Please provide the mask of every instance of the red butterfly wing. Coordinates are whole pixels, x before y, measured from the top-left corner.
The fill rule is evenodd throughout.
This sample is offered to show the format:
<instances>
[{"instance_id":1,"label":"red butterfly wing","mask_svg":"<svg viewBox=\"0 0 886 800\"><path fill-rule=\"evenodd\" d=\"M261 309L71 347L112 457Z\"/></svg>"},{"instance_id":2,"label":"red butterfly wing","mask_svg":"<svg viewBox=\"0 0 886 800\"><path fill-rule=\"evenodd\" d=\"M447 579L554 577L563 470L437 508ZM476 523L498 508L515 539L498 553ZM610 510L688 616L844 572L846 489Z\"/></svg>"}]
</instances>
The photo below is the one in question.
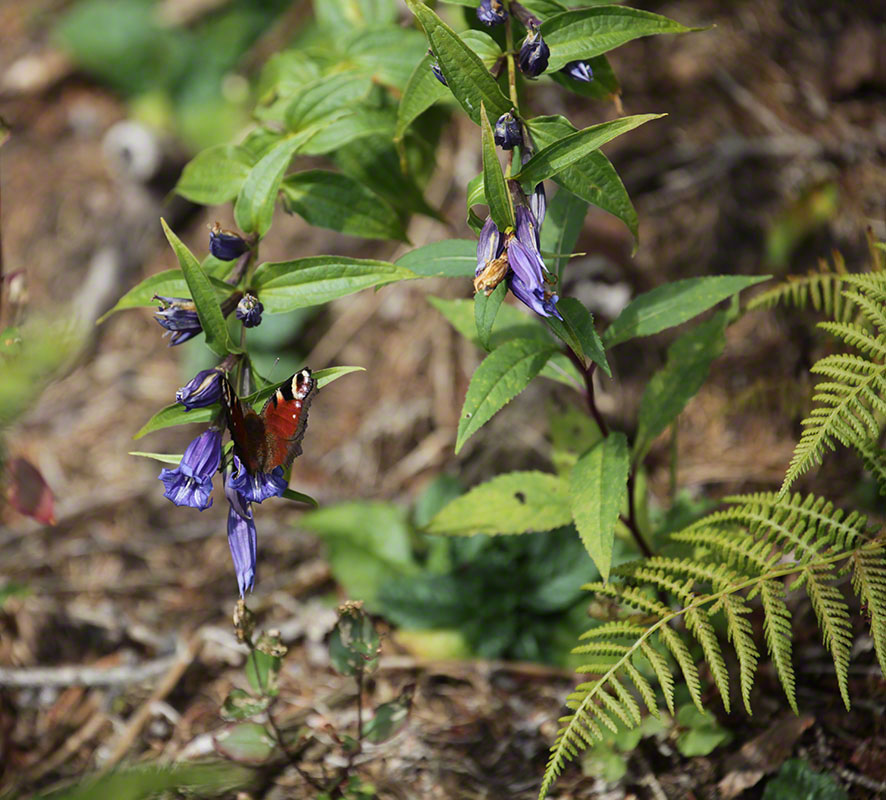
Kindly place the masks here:
<instances>
[{"instance_id":1,"label":"red butterfly wing","mask_svg":"<svg viewBox=\"0 0 886 800\"><path fill-rule=\"evenodd\" d=\"M278 466L288 467L296 456L302 454L301 443L307 423L308 409L316 391L316 383L308 368L304 368L281 386L264 406L261 413L264 429L265 445L262 461L259 467L260 471L269 472Z\"/></svg>"},{"instance_id":2,"label":"red butterfly wing","mask_svg":"<svg viewBox=\"0 0 886 800\"><path fill-rule=\"evenodd\" d=\"M261 471L266 455L267 442L263 419L251 409L245 409L228 380L224 379L222 383L223 390L222 399L235 452L250 473Z\"/></svg>"}]
</instances>

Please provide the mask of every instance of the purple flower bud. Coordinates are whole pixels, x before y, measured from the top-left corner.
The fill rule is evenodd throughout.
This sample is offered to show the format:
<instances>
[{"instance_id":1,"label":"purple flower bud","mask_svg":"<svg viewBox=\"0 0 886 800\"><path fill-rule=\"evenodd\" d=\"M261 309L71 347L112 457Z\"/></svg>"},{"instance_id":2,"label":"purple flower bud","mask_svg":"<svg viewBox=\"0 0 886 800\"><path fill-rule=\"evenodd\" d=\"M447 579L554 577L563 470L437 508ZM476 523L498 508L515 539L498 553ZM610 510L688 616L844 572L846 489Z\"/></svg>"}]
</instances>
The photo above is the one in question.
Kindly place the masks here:
<instances>
[{"instance_id":1,"label":"purple flower bud","mask_svg":"<svg viewBox=\"0 0 886 800\"><path fill-rule=\"evenodd\" d=\"M233 459L233 469L226 479L226 495L230 498L229 491L237 492L241 497L243 501L259 503L271 497L281 496L288 486L282 465L277 467L269 473L258 472L251 474L247 471L239 458L235 455Z\"/></svg>"},{"instance_id":2,"label":"purple flower bud","mask_svg":"<svg viewBox=\"0 0 886 800\"><path fill-rule=\"evenodd\" d=\"M500 117L496 122L494 129L494 138L495 144L505 150L513 150L515 147L523 145L523 137L520 123L511 112L507 112Z\"/></svg>"},{"instance_id":3,"label":"purple flower bud","mask_svg":"<svg viewBox=\"0 0 886 800\"><path fill-rule=\"evenodd\" d=\"M489 262L499 257L504 249L504 242L501 233L493 221L491 217L487 217L479 236L477 247L477 267L474 275L479 275L485 268Z\"/></svg>"},{"instance_id":4,"label":"purple flower bud","mask_svg":"<svg viewBox=\"0 0 886 800\"><path fill-rule=\"evenodd\" d=\"M564 73L573 79L582 82L591 82L593 79L593 70L588 62L579 60L580 61L572 61L566 64L560 71Z\"/></svg>"},{"instance_id":5,"label":"purple flower bud","mask_svg":"<svg viewBox=\"0 0 886 800\"><path fill-rule=\"evenodd\" d=\"M239 302L235 313L237 318L242 321L244 327L250 328L258 326L261 323L262 315L264 309L263 305L255 295L247 292Z\"/></svg>"},{"instance_id":6,"label":"purple flower bud","mask_svg":"<svg viewBox=\"0 0 886 800\"><path fill-rule=\"evenodd\" d=\"M211 405L219 401L221 394L221 371L217 367L199 371L192 380L176 392L176 401L184 406L186 411Z\"/></svg>"},{"instance_id":7,"label":"purple flower bud","mask_svg":"<svg viewBox=\"0 0 886 800\"><path fill-rule=\"evenodd\" d=\"M155 318L159 324L171 333L170 346L178 345L194 337L202 331L202 327L198 317L195 304L188 298L175 298L155 295L153 299L158 300L163 304L159 308Z\"/></svg>"},{"instance_id":8,"label":"purple flower bud","mask_svg":"<svg viewBox=\"0 0 886 800\"><path fill-rule=\"evenodd\" d=\"M477 16L480 22L487 26L491 26L504 23L508 15L500 0L482 0L477 9Z\"/></svg>"},{"instance_id":9,"label":"purple flower bud","mask_svg":"<svg viewBox=\"0 0 886 800\"><path fill-rule=\"evenodd\" d=\"M187 506L203 510L211 506L212 479L221 462L221 431L208 429L189 444L178 467L174 469L162 468L159 478L165 486L164 496L178 506Z\"/></svg>"},{"instance_id":10,"label":"purple flower bud","mask_svg":"<svg viewBox=\"0 0 886 800\"><path fill-rule=\"evenodd\" d=\"M536 220L537 226L539 233L545 217L547 208L546 195L543 182L536 185L535 190L529 198L530 208Z\"/></svg>"},{"instance_id":11,"label":"purple flower bud","mask_svg":"<svg viewBox=\"0 0 886 800\"><path fill-rule=\"evenodd\" d=\"M544 266L540 256L540 243L539 230L534 213L528 208L524 206L518 205L515 210L516 228L516 240L533 253L541 265L543 271Z\"/></svg>"},{"instance_id":12,"label":"purple flower bud","mask_svg":"<svg viewBox=\"0 0 886 800\"><path fill-rule=\"evenodd\" d=\"M550 54L549 47L544 41L539 30L533 28L528 33L521 47L518 57L518 62L521 70L527 77L534 78L542 74L547 67Z\"/></svg>"},{"instance_id":13,"label":"purple flower bud","mask_svg":"<svg viewBox=\"0 0 886 800\"><path fill-rule=\"evenodd\" d=\"M431 61L431 68L434 75L441 84L445 86L449 86L443 74L438 61L435 59Z\"/></svg>"},{"instance_id":14,"label":"purple flower bud","mask_svg":"<svg viewBox=\"0 0 886 800\"><path fill-rule=\"evenodd\" d=\"M227 525L228 540L241 597L248 591L253 589L255 581L257 539L255 524L252 516L242 516L233 506L229 509Z\"/></svg>"},{"instance_id":15,"label":"purple flower bud","mask_svg":"<svg viewBox=\"0 0 886 800\"><path fill-rule=\"evenodd\" d=\"M222 229L217 221L210 229L210 239L209 248L212 255L221 261L233 261L248 250L249 246L245 240L234 232Z\"/></svg>"}]
</instances>

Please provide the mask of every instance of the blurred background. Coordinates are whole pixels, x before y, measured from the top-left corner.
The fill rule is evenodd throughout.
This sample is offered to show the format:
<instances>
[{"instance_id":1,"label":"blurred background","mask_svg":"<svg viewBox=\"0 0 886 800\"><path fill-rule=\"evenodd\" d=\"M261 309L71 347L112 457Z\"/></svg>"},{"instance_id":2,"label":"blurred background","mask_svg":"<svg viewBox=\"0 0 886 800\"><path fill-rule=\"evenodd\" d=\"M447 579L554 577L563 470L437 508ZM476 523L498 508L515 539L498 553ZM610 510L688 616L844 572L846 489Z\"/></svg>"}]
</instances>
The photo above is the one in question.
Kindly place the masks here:
<instances>
[{"instance_id":1,"label":"blurred background","mask_svg":"<svg viewBox=\"0 0 886 800\"><path fill-rule=\"evenodd\" d=\"M163 499L157 464L127 455L133 449L180 453L192 432L172 427L135 444L131 437L208 359L201 339L169 350L148 310L127 311L92 325L122 294L149 274L176 266L158 223L162 215L194 251L205 252L209 224L234 228L230 206L206 210L171 194L184 163L204 147L241 139L248 130L263 65L312 25L313 4L297 0L0 0L0 115L10 135L0 151L3 263L22 313L46 321L47 349L69 357L59 374L50 354L24 410L5 431L5 458L24 457L38 468L55 497L53 526L0 506L0 754L1 786L26 793L125 759L198 757L210 751L218 707L243 660L228 623L236 596L221 501L203 513L176 509ZM392 554L391 540L424 554L443 551L415 531L447 498L506 469L550 469L545 409L578 407L567 388L533 384L453 457L456 425L468 379L482 356L427 301L426 296L470 297L471 286L430 279L344 298L325 307L266 319L254 336L267 357L262 371L279 380L301 366L359 365L367 369L330 385L314 400L302 457L295 462L291 486L319 499L322 511L308 518L281 503L260 509L258 583L249 605L264 623L278 625L291 647L283 682L293 707L336 709L323 639L334 620L333 606L356 587L375 598L389 629L377 689L390 697L418 676L414 727L398 758L369 768L384 797L533 797L570 676L567 654L588 615L577 586L590 578L573 535L538 542L475 540L444 547L447 569L430 575ZM635 41L611 53L624 112L669 114L605 146L640 215L639 250L620 221L592 208L565 276L567 287L605 321L633 296L669 280L713 273L799 275L839 253L852 272L869 264L867 233L886 240L886 3L771 0L686 0L631 3L707 32ZM678 497L690 513L707 509L723 494L776 487L790 459L811 389L808 367L823 350L814 311L780 310L750 312L729 329L727 351L680 420L675 473L670 440L653 448L648 476L653 514ZM425 197L448 223L416 215L406 229L412 245L471 235L463 221L465 185L479 170L478 136L471 122L457 115L441 136ZM602 412L629 433L643 387L674 336L667 334L620 347L599 397ZM272 261L325 253L392 259L410 246L344 237L280 213L261 255ZM569 116L580 127L622 115L614 105L582 100L545 82L529 88L532 107ZM830 498L869 506L876 494L837 454L802 485L825 487ZM685 768L675 759L659 776L669 797L682 796L678 776L690 773L696 790L713 782L714 766ZM73 686L61 667L120 667L111 685L79 672ZM883 781L883 737L856 767ZM574 771L557 790L590 797L595 778ZM76 338L49 322L68 314L86 323Z\"/></svg>"}]
</instances>

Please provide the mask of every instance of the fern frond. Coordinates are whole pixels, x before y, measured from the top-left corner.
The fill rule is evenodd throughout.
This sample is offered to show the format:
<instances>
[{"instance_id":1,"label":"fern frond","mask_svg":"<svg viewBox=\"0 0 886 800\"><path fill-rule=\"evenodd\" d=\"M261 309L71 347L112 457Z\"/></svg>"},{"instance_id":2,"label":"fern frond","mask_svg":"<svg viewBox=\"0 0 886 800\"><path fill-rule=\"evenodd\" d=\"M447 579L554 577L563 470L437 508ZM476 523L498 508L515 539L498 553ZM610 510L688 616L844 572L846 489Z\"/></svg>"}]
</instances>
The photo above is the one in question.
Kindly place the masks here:
<instances>
[{"instance_id":1,"label":"fern frond","mask_svg":"<svg viewBox=\"0 0 886 800\"><path fill-rule=\"evenodd\" d=\"M817 270L811 270L804 276L788 276L783 282L751 299L747 306L747 310L768 309L781 305L789 305L800 308L810 306L816 310L836 319L847 320L851 319L855 312L853 305L840 293L847 274L844 260L840 254L835 251L832 265L821 259Z\"/></svg>"},{"instance_id":2,"label":"fern frond","mask_svg":"<svg viewBox=\"0 0 886 800\"><path fill-rule=\"evenodd\" d=\"M874 442L870 441L854 442L854 447L860 456L865 467L872 475L877 482L879 494L886 497L886 451Z\"/></svg>"},{"instance_id":3,"label":"fern frond","mask_svg":"<svg viewBox=\"0 0 886 800\"><path fill-rule=\"evenodd\" d=\"M566 764L606 728L639 725L642 704L652 713L659 713L654 681L638 668L639 657L648 662L668 708L673 712L674 692L673 659L696 706L704 712L698 665L705 662L728 710L729 680L721 639L711 621L711 614L722 613L726 626L725 639L738 659L740 696L749 713L751 692L760 656L750 619L750 600L759 594L763 615L763 632L770 658L792 709L797 710L792 652L791 616L786 601L785 579L792 578L791 590L804 585L834 663L837 681L844 702L848 703L848 671L852 642L848 607L836 582L842 570L852 570L854 589L871 610L871 626L878 657L886 664L886 539L869 540L864 515L846 513L821 497L796 495L781 497L772 492L733 497L731 507L707 516L671 538L700 547L694 559L655 557L625 564L612 571L610 583L589 584L587 588L649 616L647 624L638 624L635 618L614 621L588 631L577 651L593 655L579 671L593 677L571 692L566 702L572 713L561 720L562 726L552 749L540 794L543 798ZM676 608L652 597L655 592L675 598ZM701 662L689 648L697 642L702 654Z\"/></svg>"}]
</instances>

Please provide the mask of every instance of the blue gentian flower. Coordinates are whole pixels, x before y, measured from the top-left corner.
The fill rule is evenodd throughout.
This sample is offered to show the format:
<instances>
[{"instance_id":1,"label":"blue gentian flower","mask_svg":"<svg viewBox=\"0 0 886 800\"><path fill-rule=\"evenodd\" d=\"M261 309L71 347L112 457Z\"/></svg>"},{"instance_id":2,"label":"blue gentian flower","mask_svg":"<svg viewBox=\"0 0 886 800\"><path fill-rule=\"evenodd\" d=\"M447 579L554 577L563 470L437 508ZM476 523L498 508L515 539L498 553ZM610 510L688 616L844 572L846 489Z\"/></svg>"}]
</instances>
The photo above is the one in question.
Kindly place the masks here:
<instances>
[{"instance_id":1,"label":"blue gentian flower","mask_svg":"<svg viewBox=\"0 0 886 800\"><path fill-rule=\"evenodd\" d=\"M183 387L176 392L176 401L184 406L186 411L209 406L219 401L222 388L221 381L222 371L217 368L210 368L199 372Z\"/></svg>"},{"instance_id":2,"label":"blue gentian flower","mask_svg":"<svg viewBox=\"0 0 886 800\"><path fill-rule=\"evenodd\" d=\"M209 245L210 253L216 258L223 261L231 261L236 259L248 250L249 246L245 240L234 232L222 229L217 221L210 230L210 241Z\"/></svg>"},{"instance_id":3,"label":"blue gentian flower","mask_svg":"<svg viewBox=\"0 0 886 800\"><path fill-rule=\"evenodd\" d=\"M529 207L536 220L538 230L540 230L546 215L547 206L545 189L543 183L536 184L535 191L529 196Z\"/></svg>"},{"instance_id":4,"label":"blue gentian flower","mask_svg":"<svg viewBox=\"0 0 886 800\"><path fill-rule=\"evenodd\" d=\"M208 429L189 444L178 467L174 469L162 468L159 478L165 486L164 496L178 506L186 506L203 510L211 506L212 479L221 462L221 446L222 434L219 430Z\"/></svg>"},{"instance_id":5,"label":"blue gentian flower","mask_svg":"<svg viewBox=\"0 0 886 800\"><path fill-rule=\"evenodd\" d=\"M477 16L480 22L487 26L491 26L504 23L508 15L500 0L482 0L477 9Z\"/></svg>"},{"instance_id":6,"label":"blue gentian flower","mask_svg":"<svg viewBox=\"0 0 886 800\"><path fill-rule=\"evenodd\" d=\"M593 71L590 65L587 61L578 60L567 63L560 71L564 73L575 80L582 82L591 82L593 79Z\"/></svg>"},{"instance_id":7,"label":"blue gentian flower","mask_svg":"<svg viewBox=\"0 0 886 800\"><path fill-rule=\"evenodd\" d=\"M488 295L506 276L508 268L508 261L505 249L505 239L491 218L487 217L478 239L477 252L477 266L473 284L476 292L482 291Z\"/></svg>"},{"instance_id":8,"label":"blue gentian flower","mask_svg":"<svg viewBox=\"0 0 886 800\"><path fill-rule=\"evenodd\" d=\"M238 304L235 312L237 319L241 320L244 326L248 328L256 327L261 323L262 315L264 309L263 305L255 295L250 293L246 293Z\"/></svg>"},{"instance_id":9,"label":"blue gentian flower","mask_svg":"<svg viewBox=\"0 0 886 800\"><path fill-rule=\"evenodd\" d=\"M194 302L189 298L179 298L154 295L153 300L159 300L162 304L155 315L157 322L171 334L170 346L178 345L192 338L203 331ZM241 292L235 291L221 303L222 314L226 317L235 309L242 296Z\"/></svg>"},{"instance_id":10,"label":"blue gentian flower","mask_svg":"<svg viewBox=\"0 0 886 800\"><path fill-rule=\"evenodd\" d=\"M228 541L236 574L240 596L243 597L246 591L253 589L255 581L257 540L255 524L250 512L250 516L242 516L232 505L229 509L227 525Z\"/></svg>"},{"instance_id":11,"label":"blue gentian flower","mask_svg":"<svg viewBox=\"0 0 886 800\"><path fill-rule=\"evenodd\" d=\"M277 467L269 473L259 472L251 474L247 471L239 458L234 454L233 461L233 469L226 479L226 494L230 497L229 491L238 493L243 501L259 503L271 497L281 496L288 486L282 465Z\"/></svg>"},{"instance_id":12,"label":"blue gentian flower","mask_svg":"<svg viewBox=\"0 0 886 800\"><path fill-rule=\"evenodd\" d=\"M534 78L542 74L547 67L550 54L550 50L538 29L532 26L521 47L518 57L518 62L521 70L527 77Z\"/></svg>"},{"instance_id":13,"label":"blue gentian flower","mask_svg":"<svg viewBox=\"0 0 886 800\"><path fill-rule=\"evenodd\" d=\"M505 150L513 150L515 147L523 145L523 137L520 123L511 112L507 112L499 117L494 127L494 143Z\"/></svg>"}]
</instances>

